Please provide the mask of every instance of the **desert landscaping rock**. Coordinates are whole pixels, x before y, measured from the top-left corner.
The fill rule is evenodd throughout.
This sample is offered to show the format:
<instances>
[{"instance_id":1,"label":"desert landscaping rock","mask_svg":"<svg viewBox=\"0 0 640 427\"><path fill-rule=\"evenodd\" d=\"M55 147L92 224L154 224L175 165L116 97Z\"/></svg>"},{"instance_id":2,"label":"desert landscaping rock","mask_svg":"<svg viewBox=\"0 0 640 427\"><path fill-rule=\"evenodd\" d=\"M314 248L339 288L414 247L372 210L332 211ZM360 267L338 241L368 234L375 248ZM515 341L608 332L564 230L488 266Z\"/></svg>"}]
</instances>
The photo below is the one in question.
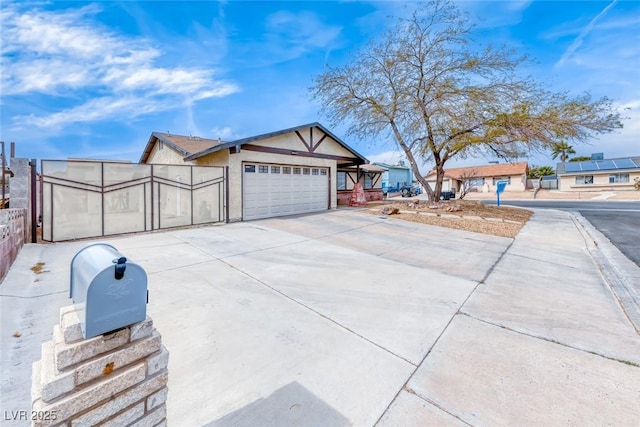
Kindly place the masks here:
<instances>
[{"instance_id":1,"label":"desert landscaping rock","mask_svg":"<svg viewBox=\"0 0 640 427\"><path fill-rule=\"evenodd\" d=\"M404 220L434 225L508 237L514 237L532 214L530 210L511 207L500 207L488 205L475 201L455 200L429 204L423 203L390 201L382 208L391 207L399 208L399 213L396 217ZM373 204L380 204L380 201ZM450 212L458 212L456 214Z\"/></svg>"}]
</instances>

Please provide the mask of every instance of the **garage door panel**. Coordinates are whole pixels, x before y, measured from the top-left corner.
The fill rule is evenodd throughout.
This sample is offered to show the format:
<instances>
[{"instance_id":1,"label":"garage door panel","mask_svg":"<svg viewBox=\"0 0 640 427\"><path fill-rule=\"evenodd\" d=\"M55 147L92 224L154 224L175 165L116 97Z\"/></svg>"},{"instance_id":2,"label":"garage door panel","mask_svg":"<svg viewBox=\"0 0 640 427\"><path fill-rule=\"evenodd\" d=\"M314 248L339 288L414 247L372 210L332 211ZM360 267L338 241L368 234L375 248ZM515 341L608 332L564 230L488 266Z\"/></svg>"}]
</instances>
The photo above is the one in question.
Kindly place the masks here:
<instances>
[{"instance_id":1,"label":"garage door panel","mask_svg":"<svg viewBox=\"0 0 640 427\"><path fill-rule=\"evenodd\" d=\"M328 203L328 169L303 166L263 165L257 164L245 164L243 171L243 219L246 220L326 210Z\"/></svg>"}]
</instances>

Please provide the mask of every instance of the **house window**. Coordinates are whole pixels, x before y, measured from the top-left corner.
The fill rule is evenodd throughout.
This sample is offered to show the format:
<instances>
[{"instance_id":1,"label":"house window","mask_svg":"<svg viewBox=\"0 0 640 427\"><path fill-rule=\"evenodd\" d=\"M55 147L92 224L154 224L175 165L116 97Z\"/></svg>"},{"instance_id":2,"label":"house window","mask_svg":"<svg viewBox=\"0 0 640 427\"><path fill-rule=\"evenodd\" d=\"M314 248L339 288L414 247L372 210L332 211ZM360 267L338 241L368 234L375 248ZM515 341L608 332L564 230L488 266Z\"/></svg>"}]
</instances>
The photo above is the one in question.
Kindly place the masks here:
<instances>
[{"instance_id":1,"label":"house window","mask_svg":"<svg viewBox=\"0 0 640 427\"><path fill-rule=\"evenodd\" d=\"M282 173L285 174L291 174L291 167L283 167Z\"/></svg>"},{"instance_id":2,"label":"house window","mask_svg":"<svg viewBox=\"0 0 640 427\"><path fill-rule=\"evenodd\" d=\"M372 178L373 174L370 174L368 173L364 175L364 189L369 189L373 188L373 182Z\"/></svg>"},{"instance_id":3,"label":"house window","mask_svg":"<svg viewBox=\"0 0 640 427\"><path fill-rule=\"evenodd\" d=\"M496 185L498 181L502 181L505 180L507 181L507 185L510 185L511 183L511 176L507 176L509 177L493 177L492 182L492 183L494 186Z\"/></svg>"},{"instance_id":4,"label":"house window","mask_svg":"<svg viewBox=\"0 0 640 427\"><path fill-rule=\"evenodd\" d=\"M341 171L337 172L337 190L346 190L346 172L339 172Z\"/></svg>"},{"instance_id":5,"label":"house window","mask_svg":"<svg viewBox=\"0 0 640 427\"><path fill-rule=\"evenodd\" d=\"M319 175L319 169L314 168L313 170L312 168L312 175Z\"/></svg>"},{"instance_id":6,"label":"house window","mask_svg":"<svg viewBox=\"0 0 640 427\"><path fill-rule=\"evenodd\" d=\"M469 186L473 187L482 186L484 185L485 181L485 179L483 178L471 178L469 181Z\"/></svg>"},{"instance_id":7,"label":"house window","mask_svg":"<svg viewBox=\"0 0 640 427\"><path fill-rule=\"evenodd\" d=\"M271 173L274 174L279 174L280 172L280 167L278 166L271 166Z\"/></svg>"},{"instance_id":8,"label":"house window","mask_svg":"<svg viewBox=\"0 0 640 427\"><path fill-rule=\"evenodd\" d=\"M164 146L164 145L163 141L159 141L158 148L158 150L162 150Z\"/></svg>"},{"instance_id":9,"label":"house window","mask_svg":"<svg viewBox=\"0 0 640 427\"><path fill-rule=\"evenodd\" d=\"M255 165L245 165L245 172L248 173L255 173L256 168Z\"/></svg>"},{"instance_id":10,"label":"house window","mask_svg":"<svg viewBox=\"0 0 640 427\"><path fill-rule=\"evenodd\" d=\"M297 167L294 167L293 170L293 174L300 175L301 173L301 168Z\"/></svg>"},{"instance_id":11,"label":"house window","mask_svg":"<svg viewBox=\"0 0 640 427\"><path fill-rule=\"evenodd\" d=\"M609 175L609 183L629 183L629 174L627 173L625 174L613 174Z\"/></svg>"},{"instance_id":12,"label":"house window","mask_svg":"<svg viewBox=\"0 0 640 427\"><path fill-rule=\"evenodd\" d=\"M327 170L325 169L321 169L320 171L320 175L325 176L327 175Z\"/></svg>"},{"instance_id":13,"label":"house window","mask_svg":"<svg viewBox=\"0 0 640 427\"><path fill-rule=\"evenodd\" d=\"M303 175L309 175L310 173L310 169L308 168L303 168Z\"/></svg>"},{"instance_id":14,"label":"house window","mask_svg":"<svg viewBox=\"0 0 640 427\"><path fill-rule=\"evenodd\" d=\"M587 175L583 176L576 176L575 179L575 184L578 185L588 185L593 184L593 175Z\"/></svg>"},{"instance_id":15,"label":"house window","mask_svg":"<svg viewBox=\"0 0 640 427\"><path fill-rule=\"evenodd\" d=\"M260 165L258 169L258 172L261 173L268 173L268 169L269 170L268 166L262 165Z\"/></svg>"}]
</instances>

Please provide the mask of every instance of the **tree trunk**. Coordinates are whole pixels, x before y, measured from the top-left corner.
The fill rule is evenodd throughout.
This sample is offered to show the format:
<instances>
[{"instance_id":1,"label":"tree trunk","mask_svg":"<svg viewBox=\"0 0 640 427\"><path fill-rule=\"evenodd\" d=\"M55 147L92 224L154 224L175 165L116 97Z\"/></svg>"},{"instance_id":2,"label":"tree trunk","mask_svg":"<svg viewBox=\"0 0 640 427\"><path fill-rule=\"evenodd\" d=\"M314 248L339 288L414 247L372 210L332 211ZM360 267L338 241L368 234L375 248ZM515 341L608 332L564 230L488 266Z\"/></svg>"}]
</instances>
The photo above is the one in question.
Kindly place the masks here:
<instances>
[{"instance_id":1,"label":"tree trunk","mask_svg":"<svg viewBox=\"0 0 640 427\"><path fill-rule=\"evenodd\" d=\"M444 164L439 162L436 165L436 185L432 195L430 195L430 199L435 202L439 201L442 189L442 185L444 177Z\"/></svg>"},{"instance_id":2,"label":"tree trunk","mask_svg":"<svg viewBox=\"0 0 640 427\"><path fill-rule=\"evenodd\" d=\"M411 152L405 152L409 160L413 174L418 182L420 183L425 190L429 198L432 199L434 193L431 187L425 178L420 174L419 169L415 160L411 154Z\"/></svg>"},{"instance_id":3,"label":"tree trunk","mask_svg":"<svg viewBox=\"0 0 640 427\"><path fill-rule=\"evenodd\" d=\"M402 148L406 155L411 167L412 172L417 181L422 185L430 199L434 198L433 197L433 191L428 183L425 178L421 175L416 161L412 151L410 147L405 143L403 138L395 122L391 121L390 122L397 144Z\"/></svg>"}]
</instances>

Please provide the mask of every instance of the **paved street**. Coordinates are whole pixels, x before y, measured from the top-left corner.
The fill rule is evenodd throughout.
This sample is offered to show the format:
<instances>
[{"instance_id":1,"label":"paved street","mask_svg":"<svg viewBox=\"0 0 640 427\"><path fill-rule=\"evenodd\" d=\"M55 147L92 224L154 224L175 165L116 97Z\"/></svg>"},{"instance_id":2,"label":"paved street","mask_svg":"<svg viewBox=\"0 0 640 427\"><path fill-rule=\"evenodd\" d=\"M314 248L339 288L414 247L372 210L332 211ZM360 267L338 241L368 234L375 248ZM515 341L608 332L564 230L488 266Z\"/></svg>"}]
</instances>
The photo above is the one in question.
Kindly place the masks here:
<instances>
[{"instance_id":1,"label":"paved street","mask_svg":"<svg viewBox=\"0 0 640 427\"><path fill-rule=\"evenodd\" d=\"M147 309L171 354L169 368L168 422L178 426L324 425L328 426L501 425L599 425L636 426L640 411L640 338L598 268L601 248L586 237L587 228L567 212L539 209L515 240L382 218L351 209L318 214L106 239L149 273L150 304ZM50 338L59 307L67 305L68 262L89 241L44 245L26 245L0 288L2 315L2 408L28 410L31 363L40 357L40 343ZM640 268L631 263L615 265L630 279L640 281ZM29 269L37 262L44 262L44 273L37 275ZM21 331L22 337L12 338L13 331Z\"/></svg>"}]
</instances>

